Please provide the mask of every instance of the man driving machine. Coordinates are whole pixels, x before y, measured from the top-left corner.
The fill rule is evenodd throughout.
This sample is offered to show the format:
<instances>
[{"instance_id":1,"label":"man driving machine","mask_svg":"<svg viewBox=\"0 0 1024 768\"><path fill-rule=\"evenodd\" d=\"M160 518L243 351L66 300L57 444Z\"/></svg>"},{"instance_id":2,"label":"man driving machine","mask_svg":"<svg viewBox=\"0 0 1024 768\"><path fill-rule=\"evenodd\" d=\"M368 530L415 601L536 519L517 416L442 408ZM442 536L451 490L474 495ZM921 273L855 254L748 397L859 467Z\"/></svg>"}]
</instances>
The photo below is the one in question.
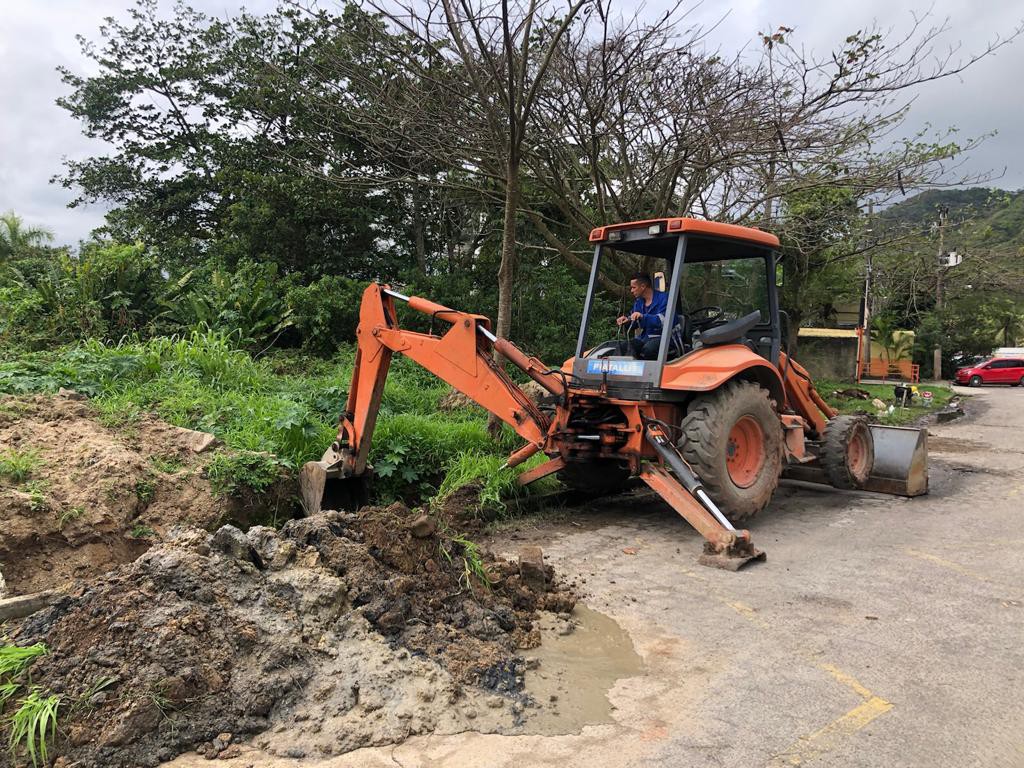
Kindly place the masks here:
<instances>
[{"instance_id":1,"label":"man driving machine","mask_svg":"<svg viewBox=\"0 0 1024 768\"><path fill-rule=\"evenodd\" d=\"M630 314L617 317L617 326L627 325L639 327L640 332L633 339L627 339L628 347L619 350L623 353L631 352L635 358L643 360L656 359L667 311L668 296L666 292L654 290L652 277L646 273L636 273L631 277L629 289L635 300Z\"/></svg>"}]
</instances>

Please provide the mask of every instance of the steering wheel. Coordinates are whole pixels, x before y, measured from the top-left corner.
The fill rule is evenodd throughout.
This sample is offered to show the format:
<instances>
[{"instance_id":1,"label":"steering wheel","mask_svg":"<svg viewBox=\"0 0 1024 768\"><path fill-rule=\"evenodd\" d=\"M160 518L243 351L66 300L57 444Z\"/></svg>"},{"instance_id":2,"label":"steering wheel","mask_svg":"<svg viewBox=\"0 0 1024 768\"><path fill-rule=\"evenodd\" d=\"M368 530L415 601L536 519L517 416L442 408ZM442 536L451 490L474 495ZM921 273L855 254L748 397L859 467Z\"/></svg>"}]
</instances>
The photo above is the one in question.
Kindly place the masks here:
<instances>
[{"instance_id":1,"label":"steering wheel","mask_svg":"<svg viewBox=\"0 0 1024 768\"><path fill-rule=\"evenodd\" d=\"M722 307L714 305L708 305L696 309L687 313L687 317L696 329L701 330L705 329L719 320L723 317L724 311Z\"/></svg>"}]
</instances>

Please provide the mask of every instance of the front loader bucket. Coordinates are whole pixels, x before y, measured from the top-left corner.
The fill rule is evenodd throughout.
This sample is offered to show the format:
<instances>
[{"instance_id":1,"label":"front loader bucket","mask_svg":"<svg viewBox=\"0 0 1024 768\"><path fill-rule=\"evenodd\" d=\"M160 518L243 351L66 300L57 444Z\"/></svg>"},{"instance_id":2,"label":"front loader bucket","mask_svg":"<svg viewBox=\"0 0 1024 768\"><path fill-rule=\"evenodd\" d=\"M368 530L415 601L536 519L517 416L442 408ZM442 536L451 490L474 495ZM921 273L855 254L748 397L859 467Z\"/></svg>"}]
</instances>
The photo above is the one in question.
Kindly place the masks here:
<instances>
[{"instance_id":1,"label":"front loader bucket","mask_svg":"<svg viewBox=\"0 0 1024 768\"><path fill-rule=\"evenodd\" d=\"M299 482L302 505L306 515L312 515L324 510L355 510L369 503L369 474L345 478L337 476L338 470L325 461L312 461L305 464L299 474Z\"/></svg>"},{"instance_id":2,"label":"front loader bucket","mask_svg":"<svg viewBox=\"0 0 1024 768\"><path fill-rule=\"evenodd\" d=\"M871 424L870 429L874 445L874 464L864 490L911 497L926 494L928 489L927 446L927 430L923 429L887 426Z\"/></svg>"}]
</instances>

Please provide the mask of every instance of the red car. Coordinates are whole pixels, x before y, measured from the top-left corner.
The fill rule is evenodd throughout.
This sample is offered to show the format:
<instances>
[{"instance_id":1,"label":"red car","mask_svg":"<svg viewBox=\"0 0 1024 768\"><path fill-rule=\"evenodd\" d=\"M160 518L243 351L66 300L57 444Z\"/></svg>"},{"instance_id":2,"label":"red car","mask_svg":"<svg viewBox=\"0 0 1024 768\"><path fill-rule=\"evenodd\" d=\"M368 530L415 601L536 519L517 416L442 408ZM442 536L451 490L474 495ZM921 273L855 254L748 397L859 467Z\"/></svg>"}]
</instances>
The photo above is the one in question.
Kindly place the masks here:
<instances>
[{"instance_id":1,"label":"red car","mask_svg":"<svg viewBox=\"0 0 1024 768\"><path fill-rule=\"evenodd\" d=\"M1024 360L1018 358L1000 357L991 359L973 366L958 369L955 378L955 382L960 385L979 386L983 384L1008 384L1014 386L1024 385Z\"/></svg>"}]
</instances>

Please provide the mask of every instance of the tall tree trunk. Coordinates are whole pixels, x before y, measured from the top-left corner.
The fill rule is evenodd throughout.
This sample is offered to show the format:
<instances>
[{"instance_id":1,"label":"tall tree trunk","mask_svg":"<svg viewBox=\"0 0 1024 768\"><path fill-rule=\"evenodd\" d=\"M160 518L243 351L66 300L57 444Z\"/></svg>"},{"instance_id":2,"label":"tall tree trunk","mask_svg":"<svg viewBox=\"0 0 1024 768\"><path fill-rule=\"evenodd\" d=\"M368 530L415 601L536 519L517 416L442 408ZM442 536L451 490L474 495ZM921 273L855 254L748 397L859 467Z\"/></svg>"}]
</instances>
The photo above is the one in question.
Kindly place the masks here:
<instances>
[{"instance_id":1,"label":"tall tree trunk","mask_svg":"<svg viewBox=\"0 0 1024 768\"><path fill-rule=\"evenodd\" d=\"M411 195L414 237L414 245L417 262L420 271L424 276L427 272L425 233L425 224L422 209L422 193L419 185L414 182Z\"/></svg>"},{"instance_id":2,"label":"tall tree trunk","mask_svg":"<svg viewBox=\"0 0 1024 768\"><path fill-rule=\"evenodd\" d=\"M520 190L518 161L510 160L507 165L506 175L505 204L500 264L498 274L498 307L495 332L498 337L509 338L511 332L513 287L517 256L515 248L516 244L517 218ZM500 429L501 421L491 413L488 422L488 431L495 436ZM495 350L494 359L498 365L504 365L502 356Z\"/></svg>"}]
</instances>

